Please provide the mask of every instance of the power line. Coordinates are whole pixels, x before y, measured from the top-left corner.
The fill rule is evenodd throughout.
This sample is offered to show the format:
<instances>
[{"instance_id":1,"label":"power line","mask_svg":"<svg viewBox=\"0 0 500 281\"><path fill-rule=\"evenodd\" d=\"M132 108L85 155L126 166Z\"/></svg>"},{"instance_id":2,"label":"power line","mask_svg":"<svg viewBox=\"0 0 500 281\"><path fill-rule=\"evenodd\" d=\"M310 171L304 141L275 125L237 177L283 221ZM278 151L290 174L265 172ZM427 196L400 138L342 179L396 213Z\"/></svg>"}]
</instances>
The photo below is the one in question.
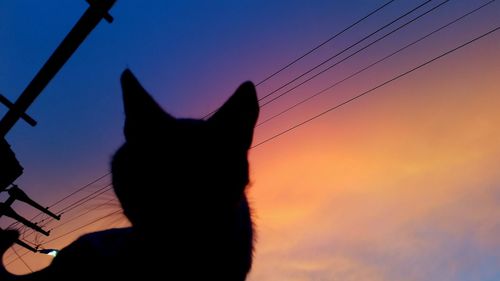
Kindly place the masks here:
<instances>
[{"instance_id":1,"label":"power line","mask_svg":"<svg viewBox=\"0 0 500 281\"><path fill-rule=\"evenodd\" d=\"M112 189L111 185L113 185L111 183L107 184L107 185L96 190L82 198L61 209L60 211L56 212L59 216L70 211L88 202L93 199L94 199L108 191ZM54 220L53 218L48 218L50 220L44 225L46 225ZM38 222L39 223L40 223L46 220L47 218L45 218Z\"/></svg>"},{"instance_id":2,"label":"power line","mask_svg":"<svg viewBox=\"0 0 500 281\"><path fill-rule=\"evenodd\" d=\"M111 183L95 191L81 199L64 208L60 211L59 215L61 215L70 211L90 201L107 192L111 190L111 188L112 190ZM29 233L24 233L23 235L23 239L27 238L36 233L33 229L28 229ZM44 226L48 225L50 222L54 221L53 217L48 219L50 219ZM27 242L33 245L38 246L38 244L25 240ZM67 223L67 222L63 224L63 225ZM114 199L109 200L110 201ZM58 227L53 228L54 229ZM8 256L9 257L13 255ZM39 223L42 221L38 222Z\"/></svg>"},{"instance_id":3,"label":"power line","mask_svg":"<svg viewBox=\"0 0 500 281\"><path fill-rule=\"evenodd\" d=\"M68 220L61 224L59 224L50 230L52 231L61 227L83 216L89 213L109 204L110 202L115 201L117 200L113 198L95 207L91 208L80 214L76 215Z\"/></svg>"},{"instance_id":4,"label":"power line","mask_svg":"<svg viewBox=\"0 0 500 281\"><path fill-rule=\"evenodd\" d=\"M62 209L57 213L61 215L72 210L77 207L91 200L108 191L112 189L112 183L110 183L106 185L93 192L86 196L74 202L68 206Z\"/></svg>"},{"instance_id":5,"label":"power line","mask_svg":"<svg viewBox=\"0 0 500 281\"><path fill-rule=\"evenodd\" d=\"M471 40L456 47L413 68L396 76L391 79L384 82L358 95L324 111L314 116L291 127L262 141L251 147L252 149L260 146L280 136L289 132L310 122L330 112L339 108L372 92L388 84L421 68L439 59L460 49L495 32L500 28L499 26Z\"/></svg>"},{"instance_id":6,"label":"power line","mask_svg":"<svg viewBox=\"0 0 500 281\"><path fill-rule=\"evenodd\" d=\"M97 209L110 203L112 201L117 199L113 198L105 202L94 207L89 209L83 213L78 215L76 215L69 219L63 223L58 225L51 229L49 230L52 231L61 227L85 215ZM36 232L30 229L30 233L26 234L28 235L23 236L23 241L33 245L35 247L39 247L41 243L35 243L25 239L36 233ZM5 258L9 258L13 255L12 254L8 256ZM28 251L24 253L29 253L29 251ZM53 221L52 219L49 223Z\"/></svg>"},{"instance_id":7,"label":"power line","mask_svg":"<svg viewBox=\"0 0 500 281\"><path fill-rule=\"evenodd\" d=\"M370 12L370 13L359 19L339 32L338 32L329 38L300 56L281 68L265 78L256 84L256 86L259 86L270 79L296 63L306 57L334 39L352 28L387 6L396 0L390 0L381 6ZM209 113L202 117L202 119L205 119L217 111L213 109L213 111ZM428 2L432 0L426 1Z\"/></svg>"},{"instance_id":8,"label":"power line","mask_svg":"<svg viewBox=\"0 0 500 281\"><path fill-rule=\"evenodd\" d=\"M83 226L78 227L78 228L71 231L53 239L52 240L40 243L36 243L29 242L29 243L38 248L43 248L42 245L50 242L54 240L59 239L63 237L81 229L89 225L99 221L107 217L115 214L119 212L121 212L121 210L119 210L113 213L109 214L108 214L102 217ZM98 206L86 211L85 213L79 215L74 217L70 220L66 222L51 229L51 231L55 229L59 228L66 224L79 218L86 214L87 214L94 210L107 204L111 201L115 200L116 199L111 199L106 202ZM29 253L30 253L30 251L26 251L20 256L16 254L19 258ZM113 221L111 224L113 224L123 219L124 218L117 218L119 219ZM16 259L12 261L11 262L11 263L15 261ZM11 255L6 258L8 258L13 255Z\"/></svg>"},{"instance_id":9,"label":"power line","mask_svg":"<svg viewBox=\"0 0 500 281\"><path fill-rule=\"evenodd\" d=\"M263 107L269 104L294 90L310 81L324 73L343 62L371 46L377 43L412 23L438 8L452 0L446 0L437 5L407 22L401 25L395 29L384 35L372 42L339 61L328 67L289 89L275 97L262 104L261 107ZM291 84L290 82L285 85ZM298 77L305 76L302 75Z\"/></svg>"},{"instance_id":10,"label":"power line","mask_svg":"<svg viewBox=\"0 0 500 281\"><path fill-rule=\"evenodd\" d=\"M122 212L122 210L118 210L105 215L100 217L92 221L74 229L58 236L42 243L39 245L44 245L59 239L77 231L95 223L96 223L106 218L111 216Z\"/></svg>"},{"instance_id":11,"label":"power line","mask_svg":"<svg viewBox=\"0 0 500 281\"><path fill-rule=\"evenodd\" d=\"M258 83L257 86L263 83L271 78L289 67L310 54L340 35L344 33L358 24L384 8L396 0L391 0L367 14L367 15L359 19L355 22L329 38L312 49L280 69L267 77ZM70 197L82 191L90 186L96 182L111 174L109 171L108 173L85 185L59 200L51 205L49 208L54 206L65 200ZM400 17L388 24L384 27L382 29L388 26L403 17L424 5L428 3L433 0L427 0L427 1L408 12L404 15ZM205 118L214 112L208 114L203 118ZM377 31L368 36L368 37L374 34L379 31Z\"/></svg>"},{"instance_id":12,"label":"power line","mask_svg":"<svg viewBox=\"0 0 500 281\"><path fill-rule=\"evenodd\" d=\"M318 49L324 45L353 27L361 22L379 11L387 6L396 0L392 0L387 2L381 6L377 8L365 16L355 22L329 38L315 47L279 70L262 80L257 84L262 84L264 82L295 63L308 55ZM71 197L80 192L112 173L108 172L102 176L83 186L49 206L49 208L54 206ZM368 37L376 33L382 29L390 25L405 16L421 7L433 0L427 0L427 1L414 8L408 12L378 30L374 32L370 35L366 37ZM365 38L360 41L362 41L367 38Z\"/></svg>"},{"instance_id":13,"label":"power line","mask_svg":"<svg viewBox=\"0 0 500 281\"><path fill-rule=\"evenodd\" d=\"M25 261L18 253L13 246L12 249L17 256L28 269L32 274L34 272L31 268Z\"/></svg>"},{"instance_id":14,"label":"power line","mask_svg":"<svg viewBox=\"0 0 500 281\"><path fill-rule=\"evenodd\" d=\"M82 213L74 216L64 221L63 223L59 224L51 229L50 228L51 233L52 231L61 227L85 215L100 208L101 207L107 205L111 202L116 200L117 199L113 198L108 200L107 201L96 206L88 209ZM36 233L37 232L32 231L31 232L23 237L23 239L25 239ZM26 240L23 240L35 246L38 246L38 244ZM44 225L45 226L49 224Z\"/></svg>"},{"instance_id":15,"label":"power line","mask_svg":"<svg viewBox=\"0 0 500 281\"><path fill-rule=\"evenodd\" d=\"M281 68L265 78L256 84L257 87L283 71L296 63L317 50L334 39L347 31L357 25L371 16L384 8L396 0L392 0L387 2L381 6L372 11L368 14L358 20L332 36L318 45L314 47L302 55L295 59L291 62Z\"/></svg>"},{"instance_id":16,"label":"power line","mask_svg":"<svg viewBox=\"0 0 500 281\"><path fill-rule=\"evenodd\" d=\"M430 63L471 43L498 30L498 26L497 28L460 46L445 53L423 64L397 76L392 79L385 82L345 102L317 115L278 134L251 147L254 148L279 136L285 133L303 125L323 115L352 101L373 91L418 69ZM69 197L81 192L82 187L64 198L58 201L50 206L53 206L65 200ZM90 223L73 230L64 235L67 235L102 219L105 219L102 217ZM108 175L111 173L108 173L83 187L89 186ZM62 235L50 240L43 243L46 244L60 238L64 236ZM115 214L119 211L106 215L105 217ZM450 0L448 0L440 4L441 5ZM488 4L496 0L493 0L487 3ZM429 2L428 0L426 3L422 4L423 5ZM68 206L64 208L68 208Z\"/></svg>"},{"instance_id":17,"label":"power line","mask_svg":"<svg viewBox=\"0 0 500 281\"><path fill-rule=\"evenodd\" d=\"M111 186L112 184L110 183L98 189L78 200L65 207L58 212L56 212L60 215L62 215L71 211L75 209L80 206L81 206L90 201L109 191L113 188ZM44 226L48 225L50 222L54 221L54 219L50 217L43 219L36 224L39 224L47 219L49 219L49 220Z\"/></svg>"},{"instance_id":18,"label":"power line","mask_svg":"<svg viewBox=\"0 0 500 281\"><path fill-rule=\"evenodd\" d=\"M64 201L78 193L89 187L93 184L110 175L112 173L110 172L109 172L98 178L83 186L76 190L49 206L52 207Z\"/></svg>"},{"instance_id":19,"label":"power line","mask_svg":"<svg viewBox=\"0 0 500 281\"><path fill-rule=\"evenodd\" d=\"M77 201L66 207L62 210L59 213L59 215L69 212L80 206L81 206L90 201L111 190L111 188L112 190L111 183L97 190ZM53 218L49 218L50 220L44 225L46 226L47 225L54 220ZM32 233L35 233L35 231L30 229Z\"/></svg>"},{"instance_id":20,"label":"power line","mask_svg":"<svg viewBox=\"0 0 500 281\"><path fill-rule=\"evenodd\" d=\"M268 76L258 83L257 85L259 85L270 79L279 73L288 68L305 57L312 53L326 44L335 38L339 36L374 14L396 0L391 0L382 5L363 17L321 43L315 47L299 57L272 74ZM94 184L110 174L108 173L85 185L57 201L48 207L49 208L57 205ZM106 191L102 192L95 196L90 198L90 195L87 196L60 210L59 213L62 214L71 210L93 199ZM41 212L31 219L33 220L35 219L42 214ZM47 223L48 225L52 220ZM41 221L42 223L45 219ZM11 227L15 225L14 223Z\"/></svg>"},{"instance_id":21,"label":"power line","mask_svg":"<svg viewBox=\"0 0 500 281\"><path fill-rule=\"evenodd\" d=\"M93 199L99 195L107 191L107 190L93 197L91 197L92 194L85 197L64 208L60 212L61 214L68 211L73 209ZM426 4L430 2L430 0L423 3L401 16L380 28L366 37L359 41L350 47L355 45L388 26L421 7ZM51 207L82 191L90 186L94 183L109 175L111 173L107 173L99 178L84 186L75 191L68 195L51 205ZM339 33L331 37L329 40L331 40L342 33L378 11L386 6L393 1L389 1L366 16L356 22ZM450 0L448 0L433 8L434 9ZM102 189L95 191L98 192L102 190ZM322 43L322 44L326 44L326 41ZM322 47L321 45L316 48ZM307 56L307 52L304 56ZM293 61L290 65L294 63ZM316 68L320 66L319 64Z\"/></svg>"},{"instance_id":22,"label":"power line","mask_svg":"<svg viewBox=\"0 0 500 281\"><path fill-rule=\"evenodd\" d=\"M50 205L50 206L46 208L49 209L57 205L73 196L82 191L88 188L95 183L101 180L112 173L109 172L101 176L87 184L84 185L79 188L66 196L55 202ZM31 220L31 221L35 219L41 215L45 213L41 212L40 212L29 220ZM20 222L16 222L8 226L10 228L16 226Z\"/></svg>"},{"instance_id":23,"label":"power line","mask_svg":"<svg viewBox=\"0 0 500 281\"><path fill-rule=\"evenodd\" d=\"M37 246L37 244L26 239L26 238L30 236L28 235L27 235L24 233L20 233L19 237L18 239L28 244L30 244L35 247Z\"/></svg>"},{"instance_id":24,"label":"power line","mask_svg":"<svg viewBox=\"0 0 500 281\"><path fill-rule=\"evenodd\" d=\"M84 228L100 221L104 219L114 215L121 212L121 210L119 210L114 212L113 212L103 216L77 228L67 232L50 240L44 242L39 245L39 246L44 245L59 239L70 234L75 232ZM19 258L23 257L24 256L29 253L30 253L30 251L26 251L25 253L20 255ZM17 260L18 259L15 259L11 261L5 264L7 266L11 264Z\"/></svg>"},{"instance_id":25,"label":"power line","mask_svg":"<svg viewBox=\"0 0 500 281\"><path fill-rule=\"evenodd\" d=\"M354 77L378 64L393 56L410 47L427 38L451 25L456 23L460 21L470 15L480 10L496 1L497 0L491 0L459 17L427 34L397 50L386 56L369 65L339 81L316 93L300 101L280 112L262 121L256 125L256 127L260 126L278 117L296 107L324 93L342 83Z\"/></svg>"},{"instance_id":26,"label":"power line","mask_svg":"<svg viewBox=\"0 0 500 281\"><path fill-rule=\"evenodd\" d=\"M373 32L367 35L353 44L345 48L341 51L330 57L319 64L300 75L276 89L265 95L258 100L260 101L268 97L287 86L313 71L318 68L352 48L377 33L384 29L403 18L417 10L427 4L433 0L428 0L423 3L413 8L409 11L400 16L379 28Z\"/></svg>"},{"instance_id":27,"label":"power line","mask_svg":"<svg viewBox=\"0 0 500 281\"><path fill-rule=\"evenodd\" d=\"M264 83L268 79L292 65L301 59L305 57L340 35L353 27L374 14L384 8L391 3L396 0L391 0L371 12L367 15L363 17L344 29L318 45L300 57L296 59L290 63L286 66L267 77L258 84ZM112 173L109 172L87 184L78 189L49 206L49 208L54 206L71 197L80 192ZM408 12L404 15L399 17L395 20L385 26L380 29L382 29L388 26L403 17L417 9L428 3L433 0L427 0L427 1ZM42 214L41 213L36 216L33 219ZM379 31L379 30L371 34L372 35Z\"/></svg>"}]
</instances>

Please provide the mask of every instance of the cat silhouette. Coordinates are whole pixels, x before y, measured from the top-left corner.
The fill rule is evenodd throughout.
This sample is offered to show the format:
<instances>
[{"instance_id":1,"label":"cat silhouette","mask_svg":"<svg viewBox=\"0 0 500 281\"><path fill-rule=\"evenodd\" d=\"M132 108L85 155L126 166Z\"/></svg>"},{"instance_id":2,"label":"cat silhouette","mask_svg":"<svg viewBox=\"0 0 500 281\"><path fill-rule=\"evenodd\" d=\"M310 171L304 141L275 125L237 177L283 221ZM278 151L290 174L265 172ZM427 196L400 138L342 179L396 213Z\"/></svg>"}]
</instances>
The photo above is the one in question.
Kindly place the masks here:
<instances>
[{"instance_id":1,"label":"cat silhouette","mask_svg":"<svg viewBox=\"0 0 500 281\"><path fill-rule=\"evenodd\" d=\"M168 114L160 107L140 84L128 68L121 77L125 116L124 132L125 142L115 153L111 162L113 188L125 214L132 224L129 228L111 229L84 235L63 249L47 268L31 274L19 276L9 273L0 265L0 280L98 280L102 279L127 280L139 278L143 280L245 280L251 267L254 236L250 209L245 193L249 180L249 166L247 158L259 112L259 107L255 87L251 82L244 82L227 101L207 120L177 119ZM4 253L18 235L16 231L0 231L0 253Z\"/></svg>"}]
</instances>

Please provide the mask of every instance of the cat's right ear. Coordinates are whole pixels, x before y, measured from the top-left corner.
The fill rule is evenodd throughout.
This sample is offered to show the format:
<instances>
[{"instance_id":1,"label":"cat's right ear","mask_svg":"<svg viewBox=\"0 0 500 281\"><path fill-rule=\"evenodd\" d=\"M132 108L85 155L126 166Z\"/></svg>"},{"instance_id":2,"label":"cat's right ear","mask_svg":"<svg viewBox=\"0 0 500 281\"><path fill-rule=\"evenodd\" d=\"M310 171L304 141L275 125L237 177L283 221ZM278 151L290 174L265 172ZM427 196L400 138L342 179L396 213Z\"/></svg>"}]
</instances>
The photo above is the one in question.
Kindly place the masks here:
<instances>
[{"instance_id":1,"label":"cat's right ear","mask_svg":"<svg viewBox=\"0 0 500 281\"><path fill-rule=\"evenodd\" d=\"M253 132L259 113L259 108L258 99L255 86L252 82L248 81L240 85L240 86L230 98L226 101L222 107L217 110L207 121L214 125L219 130L220 130L223 136L227 136L230 141L233 145L239 145L246 150L250 148L253 136Z\"/></svg>"},{"instance_id":2,"label":"cat's right ear","mask_svg":"<svg viewBox=\"0 0 500 281\"><path fill-rule=\"evenodd\" d=\"M155 124L165 124L165 122L173 122L175 119L163 110L142 86L132 72L128 68L121 74L121 83L125 115L124 135L127 141L132 141L135 139L141 139L157 130L159 128L155 128Z\"/></svg>"}]
</instances>

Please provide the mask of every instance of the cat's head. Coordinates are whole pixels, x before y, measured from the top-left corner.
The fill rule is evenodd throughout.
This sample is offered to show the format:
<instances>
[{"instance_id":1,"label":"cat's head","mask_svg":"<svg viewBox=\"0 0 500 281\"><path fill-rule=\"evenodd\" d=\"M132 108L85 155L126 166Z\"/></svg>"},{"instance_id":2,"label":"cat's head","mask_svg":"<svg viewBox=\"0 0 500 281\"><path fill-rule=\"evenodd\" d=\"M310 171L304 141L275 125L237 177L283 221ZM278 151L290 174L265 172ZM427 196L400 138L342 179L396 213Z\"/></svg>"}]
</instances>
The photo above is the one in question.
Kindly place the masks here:
<instances>
[{"instance_id":1,"label":"cat's head","mask_svg":"<svg viewBox=\"0 0 500 281\"><path fill-rule=\"evenodd\" d=\"M258 117L259 107L254 85L250 82L243 83L229 99L208 120L188 119L177 119L165 112L144 89L130 71L126 70L121 76L125 114L125 124L124 128L125 142L115 155L112 162L113 186L126 215L137 229L146 232L150 230L155 233L159 228L166 227L168 239L177 239L179 244L188 243L180 246L197 249L213 242L214 249L223 248L232 251L242 243L251 248L251 221L245 194L245 188L249 182L247 153L251 145L255 123ZM232 245L220 245L227 242Z\"/></svg>"}]
</instances>

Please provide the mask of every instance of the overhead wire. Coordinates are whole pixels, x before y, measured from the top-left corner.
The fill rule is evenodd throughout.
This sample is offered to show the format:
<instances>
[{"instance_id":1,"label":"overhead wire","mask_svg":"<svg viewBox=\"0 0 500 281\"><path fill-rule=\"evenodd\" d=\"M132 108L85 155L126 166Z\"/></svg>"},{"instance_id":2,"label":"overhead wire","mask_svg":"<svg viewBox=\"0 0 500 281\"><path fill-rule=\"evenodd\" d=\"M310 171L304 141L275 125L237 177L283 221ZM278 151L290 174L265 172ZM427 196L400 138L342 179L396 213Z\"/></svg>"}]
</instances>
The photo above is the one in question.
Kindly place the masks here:
<instances>
[{"instance_id":1,"label":"overhead wire","mask_svg":"<svg viewBox=\"0 0 500 281\"><path fill-rule=\"evenodd\" d=\"M333 59L344 53L354 47L393 24L411 14L415 11L428 4L433 0L427 0L406 12L402 15L382 26L377 29L354 43L343 49L327 59L323 61L319 64L310 69L279 87L260 98L259 97L259 101L261 101L272 95L282 89L296 81L315 70L320 67L324 65Z\"/></svg>"},{"instance_id":2,"label":"overhead wire","mask_svg":"<svg viewBox=\"0 0 500 281\"><path fill-rule=\"evenodd\" d=\"M65 232L65 233L48 240L40 244L40 245L44 245L57 240L68 235L84 228L88 226L98 222L113 215L120 213L122 213L122 210L118 210L113 212L112 212L98 218L90 222L71 230L72 231Z\"/></svg>"},{"instance_id":3,"label":"overhead wire","mask_svg":"<svg viewBox=\"0 0 500 281\"><path fill-rule=\"evenodd\" d=\"M117 200L113 198L97 206L92 208L81 214L75 216L61 224L49 230L52 231L61 227L64 225L68 224L68 223L77 219L99 208L108 204L112 201L115 200L115 201ZM35 247L35 248L39 248L44 242L40 243L35 243L28 240L23 240L23 241L28 243ZM38 234L30 229L32 231L25 237L22 238L28 238L28 237L34 234ZM32 251L26 251L20 256L24 256L24 255L29 253ZM13 254L6 256L6 259L10 258Z\"/></svg>"},{"instance_id":4,"label":"overhead wire","mask_svg":"<svg viewBox=\"0 0 500 281\"><path fill-rule=\"evenodd\" d=\"M298 62L316 51L331 41L354 27L388 6L390 4L396 0L390 0L382 5L371 11L371 12L357 20L353 23L333 35L326 40L317 45L305 53L301 55L276 71L266 77L257 83L256 82L256 87L261 85ZM201 118L205 119L217 111L214 110ZM425 3L432 1L433 0L429 0Z\"/></svg>"},{"instance_id":5,"label":"overhead wire","mask_svg":"<svg viewBox=\"0 0 500 281\"><path fill-rule=\"evenodd\" d=\"M20 259L21 261L32 274L34 271L32 269L26 262L23 258L23 257L18 254L17 249L16 251L14 247L12 247L12 249L17 257L18 257L19 261Z\"/></svg>"},{"instance_id":6,"label":"overhead wire","mask_svg":"<svg viewBox=\"0 0 500 281\"><path fill-rule=\"evenodd\" d=\"M95 207L89 209L84 212L74 216L71 218L70 218L63 223L60 224L49 230L52 231L61 227L67 224L88 214L89 213L94 211L104 206L106 206L113 201L118 201L114 198L112 198L103 203L100 204Z\"/></svg>"},{"instance_id":7,"label":"overhead wire","mask_svg":"<svg viewBox=\"0 0 500 281\"><path fill-rule=\"evenodd\" d=\"M452 49L422 64L396 76L362 93L312 117L262 141L251 147L253 149L278 137L310 122L322 116L370 93L390 83L407 75L412 72L425 66L466 46L476 41L497 31L500 27L494 29ZM120 210L106 215L70 231L64 234L44 242L40 245L49 243L54 241L99 221L105 218L122 211ZM77 194L110 174L109 172L86 185L76 190L70 194L55 202L50 207L54 206ZM308 52L302 57L300 57L281 70L260 82L263 83L296 62L309 54ZM437 30L402 48L406 48L420 41L438 31ZM413 11L426 4L432 0L428 0L412 10ZM494 2L496 0L492 0L476 10ZM377 11L386 6L393 1L390 1L381 7L379 7ZM271 93L261 98L262 100L274 93ZM396 53L393 53L381 60L384 60ZM375 64L380 62L380 60L368 66L371 67ZM442 5L450 0L447 0L439 5ZM63 208L61 212L68 211ZM71 205L64 207L68 209ZM438 30L445 28L445 25ZM310 52L316 51L313 48ZM316 49L321 47L321 43ZM458 21L460 19L456 19L454 22ZM24 255L20 256L18 255L20 259ZM401 18L400 16L397 20L393 21L394 22ZM461 17L462 18L468 15L468 14ZM327 44L326 40L323 44ZM401 49L396 52L403 51ZM82 202L82 198L78 201ZM72 205L75 206L75 201ZM366 70L365 67L362 71ZM450 22L447 26L451 24Z\"/></svg>"},{"instance_id":8,"label":"overhead wire","mask_svg":"<svg viewBox=\"0 0 500 281\"><path fill-rule=\"evenodd\" d=\"M88 188L95 183L112 174L109 172L105 174L92 181L81 187L69 194L57 201L53 203L48 207L51 208L59 204L64 201L80 192Z\"/></svg>"},{"instance_id":9,"label":"overhead wire","mask_svg":"<svg viewBox=\"0 0 500 281\"><path fill-rule=\"evenodd\" d=\"M108 183L108 184L85 196L62 209L57 212L60 216L87 202L111 190L112 190L112 183Z\"/></svg>"},{"instance_id":10,"label":"overhead wire","mask_svg":"<svg viewBox=\"0 0 500 281\"><path fill-rule=\"evenodd\" d=\"M74 191L55 202L48 206L47 209L48 210L53 207L61 203L75 195L90 187L91 186L101 180L112 173L109 172L105 174L80 187ZM29 220L32 221L45 213L41 212L38 212L38 214L34 216ZM14 222L14 223L8 226L8 228L11 228L19 224L19 222Z\"/></svg>"},{"instance_id":11,"label":"overhead wire","mask_svg":"<svg viewBox=\"0 0 500 281\"><path fill-rule=\"evenodd\" d=\"M263 83L294 64L315 51L334 39L368 18L381 10L396 0L390 0L375 9L363 17L359 19L342 30L338 32L326 40L322 42L310 50L270 75L265 78L257 84L259 85ZM47 209L49 209L57 205L71 197L81 192L112 173L108 172L87 184L81 187L50 205ZM34 220L44 213L40 212L30 220ZM69 210L63 209L58 212L60 215ZM12 227L18 224L17 222L8 227ZM425 4L432 0L429 0L423 3ZM45 221L44 218L41 222Z\"/></svg>"},{"instance_id":12,"label":"overhead wire","mask_svg":"<svg viewBox=\"0 0 500 281\"><path fill-rule=\"evenodd\" d=\"M258 127L276 118L293 109L318 96L330 90L344 82L368 70L382 62L388 59L412 46L420 42L450 26L456 23L477 12L496 1L497 0L491 0L485 3L478 7L455 19L436 29L431 32L404 46L393 52L348 76L339 81L338 81L324 89L319 91L312 95L290 106L276 114L273 115L258 123L255 127Z\"/></svg>"},{"instance_id":13,"label":"overhead wire","mask_svg":"<svg viewBox=\"0 0 500 281\"><path fill-rule=\"evenodd\" d=\"M340 35L344 33L358 24L384 8L396 0L392 0L387 2L382 5L356 21L342 30L321 43L301 56L267 77L262 80L259 84L261 84L273 77L280 72L294 64L305 57L318 49ZM50 205L48 208L51 208L56 205L64 201L80 192L94 184L112 173L109 172L105 174L85 185L81 187L64 197ZM433 0L427 0L409 12L393 21L394 22L415 10L428 3ZM32 218L32 220L44 213L40 212L39 214ZM64 208L63 210L58 212L64 212ZM391 23L387 24L390 25Z\"/></svg>"},{"instance_id":14,"label":"overhead wire","mask_svg":"<svg viewBox=\"0 0 500 281\"><path fill-rule=\"evenodd\" d=\"M347 60L351 58L357 54L361 52L391 35L405 27L411 24L420 19L431 12L435 11L438 8L452 0L446 0L428 10L407 22L399 26L395 29L389 32L368 44L351 54L339 61L333 64L326 68L303 81L282 93L263 103L260 107L263 107L271 103L301 86L307 83L328 71L334 67ZM288 83L285 85L289 85L292 83ZM299 76L303 77L304 75Z\"/></svg>"},{"instance_id":15,"label":"overhead wire","mask_svg":"<svg viewBox=\"0 0 500 281\"><path fill-rule=\"evenodd\" d=\"M102 187L80 199L61 209L61 210L55 213L59 215L60 216L88 202L109 191L113 188L111 186L112 184L110 183L103 187ZM40 224L45 221L48 220L48 221L45 225L55 220L55 219L51 217L47 217L37 222L36 224ZM8 228L13 228L13 226L19 224L18 222L15 223L10 225ZM22 226L21 228L16 229L16 230L20 231L20 229L26 227ZM35 231L31 229L30 229L29 231Z\"/></svg>"},{"instance_id":16,"label":"overhead wire","mask_svg":"<svg viewBox=\"0 0 500 281\"><path fill-rule=\"evenodd\" d=\"M75 202L74 202L68 206L64 207L59 213L59 215L69 212L87 203L101 195L111 190L111 183L95 191ZM40 245L39 243L35 243L30 241L26 239L32 235L36 235L38 234L35 230L31 229L26 229L22 237L23 241L24 241L36 247ZM43 227L47 226L50 223L55 220L50 216L47 223ZM68 223L66 221L63 225ZM114 200L113 198L108 201ZM37 239L38 235L34 238ZM58 228L56 227L50 230ZM9 255L8 258L13 255ZM92 208L89 212L93 210ZM26 252L29 253L29 251Z\"/></svg>"},{"instance_id":17,"label":"overhead wire","mask_svg":"<svg viewBox=\"0 0 500 281\"><path fill-rule=\"evenodd\" d=\"M57 225L49 230L49 231L53 232L52 231L61 227L65 225L94 211L104 206L108 205L113 201L118 201L114 198L112 198L102 203L97 205L97 206L90 208L86 210L82 213L75 215L72 217ZM37 233L35 231L31 230L27 235L22 238L26 239L32 235ZM39 246L39 243L34 243L28 240L22 240L33 245L34 246Z\"/></svg>"},{"instance_id":18,"label":"overhead wire","mask_svg":"<svg viewBox=\"0 0 500 281\"><path fill-rule=\"evenodd\" d=\"M381 10L396 0L391 0L378 7L374 10L369 13L343 29L332 36L311 49L284 66L279 69L266 77L257 83L256 82L256 87L264 83L278 74L287 69L299 61L306 57L334 39L341 35L368 18Z\"/></svg>"},{"instance_id":19,"label":"overhead wire","mask_svg":"<svg viewBox=\"0 0 500 281\"><path fill-rule=\"evenodd\" d=\"M460 45L446 52L423 63L386 81L343 102L320 113L295 125L272 136L256 144L251 147L253 149L262 145L278 137L298 128L326 114L358 99L369 94L382 87L413 72L433 62L458 50L466 46L491 34L497 31L500 27L497 27L483 34Z\"/></svg>"},{"instance_id":20,"label":"overhead wire","mask_svg":"<svg viewBox=\"0 0 500 281\"><path fill-rule=\"evenodd\" d=\"M42 242L44 243L39 244L39 246L42 246L49 243L60 239L77 231L96 223L104 219L112 216L122 212L121 210L117 210L117 211L112 212L98 218L85 224L65 233L47 241ZM6 263L6 267L7 266L18 260L14 259L9 262ZM29 253L30 253L30 251L26 251L25 253L20 255L20 258L24 256Z\"/></svg>"}]
</instances>

